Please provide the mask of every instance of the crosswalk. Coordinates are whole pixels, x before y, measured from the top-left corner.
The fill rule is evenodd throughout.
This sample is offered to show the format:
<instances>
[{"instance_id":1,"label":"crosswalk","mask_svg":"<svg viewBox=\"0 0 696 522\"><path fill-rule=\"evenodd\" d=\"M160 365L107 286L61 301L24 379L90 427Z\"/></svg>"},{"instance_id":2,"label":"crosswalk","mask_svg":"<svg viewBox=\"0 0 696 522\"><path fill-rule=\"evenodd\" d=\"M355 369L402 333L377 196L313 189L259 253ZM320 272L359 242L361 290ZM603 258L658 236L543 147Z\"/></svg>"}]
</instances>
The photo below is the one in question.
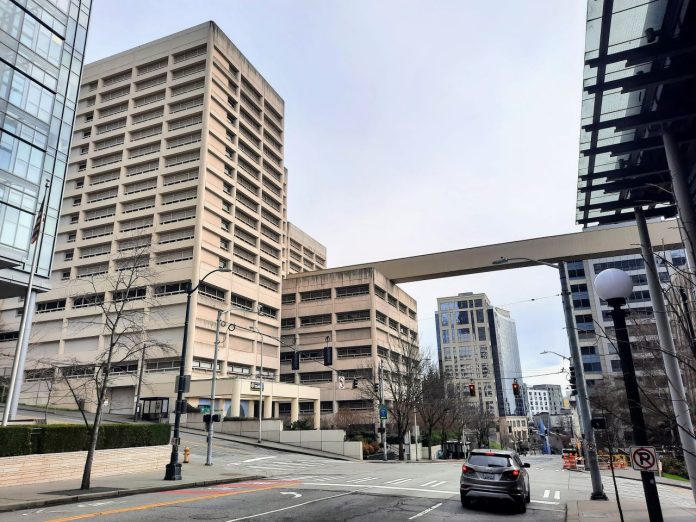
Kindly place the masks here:
<instances>
[{"instance_id":1,"label":"crosswalk","mask_svg":"<svg viewBox=\"0 0 696 522\"><path fill-rule=\"evenodd\" d=\"M347 462L321 458L313 458L295 459L274 456L263 458L252 458L244 460L227 462L225 466L229 469L237 469L257 473L262 473L274 475L300 472L308 470L325 470L329 471L338 465L344 464Z\"/></svg>"}]
</instances>

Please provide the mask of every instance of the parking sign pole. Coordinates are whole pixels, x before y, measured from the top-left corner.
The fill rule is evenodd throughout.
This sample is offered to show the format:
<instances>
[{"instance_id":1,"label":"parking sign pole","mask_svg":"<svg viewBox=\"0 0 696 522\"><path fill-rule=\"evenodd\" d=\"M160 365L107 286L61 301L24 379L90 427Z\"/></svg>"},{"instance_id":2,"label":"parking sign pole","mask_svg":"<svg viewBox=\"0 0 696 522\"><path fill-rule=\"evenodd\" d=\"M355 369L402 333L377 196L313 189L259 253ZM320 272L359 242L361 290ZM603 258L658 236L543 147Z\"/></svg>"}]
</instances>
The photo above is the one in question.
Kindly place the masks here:
<instances>
[{"instance_id":1,"label":"parking sign pole","mask_svg":"<svg viewBox=\"0 0 696 522\"><path fill-rule=\"evenodd\" d=\"M382 437L383 451L384 455L383 457L384 461L388 461L387 447L386 424L385 419L381 419L382 415L380 413L380 425L382 432ZM380 358L379 375L380 397L380 407L384 406L384 397L383 374L383 364Z\"/></svg>"}]
</instances>

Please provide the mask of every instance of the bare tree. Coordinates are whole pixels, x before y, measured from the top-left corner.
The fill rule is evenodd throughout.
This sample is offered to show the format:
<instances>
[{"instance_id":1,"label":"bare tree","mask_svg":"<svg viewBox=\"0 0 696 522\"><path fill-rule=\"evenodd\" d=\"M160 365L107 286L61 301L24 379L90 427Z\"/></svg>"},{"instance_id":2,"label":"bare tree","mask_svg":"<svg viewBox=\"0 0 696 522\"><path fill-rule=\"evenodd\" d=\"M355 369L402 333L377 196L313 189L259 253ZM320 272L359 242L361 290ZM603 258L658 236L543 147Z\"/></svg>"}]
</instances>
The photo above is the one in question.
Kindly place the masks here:
<instances>
[{"instance_id":1,"label":"bare tree","mask_svg":"<svg viewBox=\"0 0 696 522\"><path fill-rule=\"evenodd\" d=\"M384 371L384 393L385 401L389 414L390 422L398 438L399 460L405 460L404 438L408 431L416 408L420 401L422 390L421 384L422 378L422 361L417 339L403 335L398 338L390 336L389 344L390 350L387 357L381 357ZM360 390L364 398L379 402L380 398L379 381L379 370L375 367L370 378L363 380Z\"/></svg>"},{"instance_id":2,"label":"bare tree","mask_svg":"<svg viewBox=\"0 0 696 522\"><path fill-rule=\"evenodd\" d=\"M423 365L422 374L421 399L416 406L427 436L428 444L428 458L432 460L432 441L434 430L442 423L450 409L445 392L445 379L436 366L431 362L425 362Z\"/></svg>"}]
</instances>

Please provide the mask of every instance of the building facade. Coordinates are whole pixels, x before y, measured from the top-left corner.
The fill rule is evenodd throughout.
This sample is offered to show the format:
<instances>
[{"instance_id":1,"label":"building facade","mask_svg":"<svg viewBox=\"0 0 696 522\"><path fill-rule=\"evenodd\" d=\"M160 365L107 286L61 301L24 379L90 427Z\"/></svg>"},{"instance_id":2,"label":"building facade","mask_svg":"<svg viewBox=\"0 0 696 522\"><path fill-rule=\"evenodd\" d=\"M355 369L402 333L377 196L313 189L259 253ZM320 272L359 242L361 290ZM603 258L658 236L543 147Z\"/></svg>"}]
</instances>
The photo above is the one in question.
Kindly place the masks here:
<instances>
[{"instance_id":1,"label":"building facade","mask_svg":"<svg viewBox=\"0 0 696 522\"><path fill-rule=\"evenodd\" d=\"M556 415L561 414L564 409L564 400L561 386L552 384L539 384L537 385L525 386L525 401L529 406L528 411L528 415L534 415L543 412L547 412L551 415Z\"/></svg>"},{"instance_id":2,"label":"building facade","mask_svg":"<svg viewBox=\"0 0 696 522\"><path fill-rule=\"evenodd\" d=\"M480 406L497 417L504 416L525 416L523 396L514 396L512 385L516 378L521 390L523 384L515 324L507 311L493 307L485 294L468 292L449 297L437 298L436 322L438 345L438 356L441 370L450 382L450 387L457 396L473 405ZM472 384L475 395L470 394Z\"/></svg>"},{"instance_id":3,"label":"building facade","mask_svg":"<svg viewBox=\"0 0 696 522\"><path fill-rule=\"evenodd\" d=\"M286 232L284 235L283 258L283 275L292 274L316 270L321 270L327 268L327 262L326 247L290 222L287 222Z\"/></svg>"},{"instance_id":4,"label":"building facade","mask_svg":"<svg viewBox=\"0 0 696 522\"><path fill-rule=\"evenodd\" d=\"M284 102L271 86L212 21L87 65L82 77L61 216L57 223L56 253L50 280L54 288L39 298L30 354L34 366L47 362L83 364L86 372L108 342L98 304L125 299L142 312L144 326L153 348L147 351L145 373L178 372L188 283L198 290L192 294L185 372L203 379L212 373L217 310L224 310L224 324L239 326L221 330L217 370L224 376L248 378L261 372L266 380L278 380L280 366L279 339L282 274L288 270L291 234L313 267L327 258L324 247L287 223L286 172L284 165ZM2 322L16 325L22 304L17 298L3 301ZM123 291L113 285L134 268L148 271L141 283ZM119 361L119 371L135 376L142 361L136 358ZM133 399L134 384L120 391Z\"/></svg>"},{"instance_id":5,"label":"building facade","mask_svg":"<svg viewBox=\"0 0 696 522\"><path fill-rule=\"evenodd\" d=\"M630 311L627 320L630 340L637 369L649 370L648 366L654 359L649 352L650 348L658 348L657 332L647 282L646 267L640 254L575 261L567 263L567 271L572 297L574 316L583 362L586 382L590 391L600 380L620 378L622 374L618 354L614 345L613 321L610 312L610 307L597 296L593 287L593 281L600 272L608 268L618 268L629 274L634 283L633 292L627 301L627 306ZM658 274L665 288L668 284L672 275L686 266L686 259L684 249L659 251Z\"/></svg>"},{"instance_id":6,"label":"building facade","mask_svg":"<svg viewBox=\"0 0 696 522\"><path fill-rule=\"evenodd\" d=\"M374 403L365 389L369 382L375 383L380 360L390 359L385 365L385 371L418 346L418 327L415 300L375 270L367 268L347 271L336 269L289 275L283 284L281 329L283 342L280 358L282 382L318 386L321 390L321 414L363 415L365 422L373 421L376 412ZM324 365L323 350L328 345L333 353L333 364L329 367ZM291 365L294 350L300 353L300 370L293 371ZM301 413L309 415L311 406L307 403ZM356 378L358 386L354 388L353 383ZM332 417L327 423L335 422Z\"/></svg>"}]
</instances>

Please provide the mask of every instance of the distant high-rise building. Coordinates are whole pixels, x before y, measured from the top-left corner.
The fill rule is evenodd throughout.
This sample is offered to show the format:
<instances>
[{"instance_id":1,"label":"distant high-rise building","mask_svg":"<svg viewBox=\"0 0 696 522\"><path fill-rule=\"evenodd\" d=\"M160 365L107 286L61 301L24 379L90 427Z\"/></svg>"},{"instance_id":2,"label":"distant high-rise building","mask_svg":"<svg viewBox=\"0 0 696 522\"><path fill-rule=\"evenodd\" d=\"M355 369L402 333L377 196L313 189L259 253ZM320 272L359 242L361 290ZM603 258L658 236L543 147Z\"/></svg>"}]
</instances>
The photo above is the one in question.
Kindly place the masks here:
<instances>
[{"instance_id":1,"label":"distant high-rise building","mask_svg":"<svg viewBox=\"0 0 696 522\"><path fill-rule=\"evenodd\" d=\"M539 385L524 386L525 402L527 409L527 414L530 418L534 415L544 412L553 415L557 415L562 413L563 403L562 389L560 385L548 384L539 384Z\"/></svg>"},{"instance_id":2,"label":"distant high-rise building","mask_svg":"<svg viewBox=\"0 0 696 522\"><path fill-rule=\"evenodd\" d=\"M0 95L0 299L25 297L35 249L40 248L32 292L29 298L26 333L24 343L26 350L37 293L47 291L51 286L51 269L77 100L91 6L91 0L33 0L29 2L0 2L1 36ZM16 347L18 336L17 311L0 313L0 349L7 355ZM31 242L32 232L44 194L46 201L42 233L35 242ZM8 366L0 369L0 380L11 372ZM10 360L2 360L2 365L11 364Z\"/></svg>"},{"instance_id":3,"label":"distant high-rise building","mask_svg":"<svg viewBox=\"0 0 696 522\"><path fill-rule=\"evenodd\" d=\"M515 324L507 311L493 307L485 294L468 292L449 297L437 298L436 322L439 360L441 369L450 382L449 388L463 400L481 406L498 417L525 415L523 397L514 395L512 384L516 378L521 390L523 384Z\"/></svg>"}]
</instances>

